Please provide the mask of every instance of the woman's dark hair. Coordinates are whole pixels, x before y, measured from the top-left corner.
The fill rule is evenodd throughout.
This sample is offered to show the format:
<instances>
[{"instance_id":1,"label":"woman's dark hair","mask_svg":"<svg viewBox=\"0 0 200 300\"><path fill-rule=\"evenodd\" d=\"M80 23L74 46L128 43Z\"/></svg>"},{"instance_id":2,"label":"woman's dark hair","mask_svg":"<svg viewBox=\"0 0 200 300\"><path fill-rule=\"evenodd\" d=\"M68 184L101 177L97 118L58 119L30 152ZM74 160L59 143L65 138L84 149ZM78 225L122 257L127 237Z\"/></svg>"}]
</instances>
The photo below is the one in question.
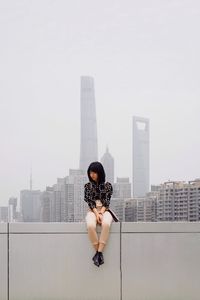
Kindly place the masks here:
<instances>
[{"instance_id":1,"label":"woman's dark hair","mask_svg":"<svg viewBox=\"0 0 200 300\"><path fill-rule=\"evenodd\" d=\"M98 174L98 183L104 183L105 181L105 173L103 165L100 162L96 161L94 162L92 162L89 166L87 172L88 177L90 182L96 182L91 178L90 173L92 171Z\"/></svg>"}]
</instances>

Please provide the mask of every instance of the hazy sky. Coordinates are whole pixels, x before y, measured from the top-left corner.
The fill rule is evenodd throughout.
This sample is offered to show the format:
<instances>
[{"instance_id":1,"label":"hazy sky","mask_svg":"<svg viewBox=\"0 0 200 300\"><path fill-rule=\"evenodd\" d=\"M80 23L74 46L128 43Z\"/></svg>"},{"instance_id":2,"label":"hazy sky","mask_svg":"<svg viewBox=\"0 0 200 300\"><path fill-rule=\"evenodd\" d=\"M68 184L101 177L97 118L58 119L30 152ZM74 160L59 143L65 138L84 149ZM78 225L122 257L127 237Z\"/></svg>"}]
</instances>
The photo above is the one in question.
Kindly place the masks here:
<instances>
[{"instance_id":1,"label":"hazy sky","mask_svg":"<svg viewBox=\"0 0 200 300\"><path fill-rule=\"evenodd\" d=\"M107 143L115 162L115 177L132 176L132 161L131 157L132 143L132 115L150 118L150 184L156 184L168 180L190 180L200 177L200 91L200 2L191 0L128 1L107 0L35 1L12 1L0 0L0 135L1 139L0 150L0 205L6 205L10 196L20 197L20 190L29 188L30 165L32 161L33 189L45 190L46 186L56 183L58 177L67 176L69 168L79 168L80 140L80 75L94 76L95 81L99 159L104 153Z\"/></svg>"}]
</instances>

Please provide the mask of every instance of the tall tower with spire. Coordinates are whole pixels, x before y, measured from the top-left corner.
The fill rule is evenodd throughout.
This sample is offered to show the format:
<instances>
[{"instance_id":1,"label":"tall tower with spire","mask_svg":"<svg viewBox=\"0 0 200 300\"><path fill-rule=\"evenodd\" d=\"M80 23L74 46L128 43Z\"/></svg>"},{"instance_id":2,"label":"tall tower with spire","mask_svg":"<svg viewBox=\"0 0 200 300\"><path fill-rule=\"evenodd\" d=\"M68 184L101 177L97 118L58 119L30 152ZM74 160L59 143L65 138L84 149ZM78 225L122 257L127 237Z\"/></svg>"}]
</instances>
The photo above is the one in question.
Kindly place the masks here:
<instances>
[{"instance_id":1,"label":"tall tower with spire","mask_svg":"<svg viewBox=\"0 0 200 300\"><path fill-rule=\"evenodd\" d=\"M108 144L106 147L106 151L102 157L101 160L101 162L105 170L106 176L106 181L108 181L112 184L114 184L114 159L110 153L108 148Z\"/></svg>"},{"instance_id":2,"label":"tall tower with spire","mask_svg":"<svg viewBox=\"0 0 200 300\"><path fill-rule=\"evenodd\" d=\"M87 76L81 76L80 102L81 121L80 124L81 128L80 129L80 155L79 168L86 172L88 167L91 162L98 160L98 153L97 132L96 109L95 99L94 84L94 78Z\"/></svg>"}]
</instances>

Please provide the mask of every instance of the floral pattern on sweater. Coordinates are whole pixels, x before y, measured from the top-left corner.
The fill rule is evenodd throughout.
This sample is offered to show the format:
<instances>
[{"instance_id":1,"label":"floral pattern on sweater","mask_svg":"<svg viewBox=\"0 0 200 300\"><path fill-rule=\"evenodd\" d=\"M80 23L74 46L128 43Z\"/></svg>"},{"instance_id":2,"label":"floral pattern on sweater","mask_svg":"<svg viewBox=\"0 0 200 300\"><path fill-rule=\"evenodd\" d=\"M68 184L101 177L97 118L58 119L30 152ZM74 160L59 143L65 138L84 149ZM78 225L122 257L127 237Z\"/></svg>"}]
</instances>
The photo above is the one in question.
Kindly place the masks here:
<instances>
[{"instance_id":1,"label":"floral pattern on sweater","mask_svg":"<svg viewBox=\"0 0 200 300\"><path fill-rule=\"evenodd\" d=\"M113 188L111 183L107 181L107 182L102 183L98 184L98 183L89 182L84 185L84 202L85 200L90 208L91 209L96 208L96 204L95 200L100 199L104 207L109 208L111 196L113 193Z\"/></svg>"}]
</instances>

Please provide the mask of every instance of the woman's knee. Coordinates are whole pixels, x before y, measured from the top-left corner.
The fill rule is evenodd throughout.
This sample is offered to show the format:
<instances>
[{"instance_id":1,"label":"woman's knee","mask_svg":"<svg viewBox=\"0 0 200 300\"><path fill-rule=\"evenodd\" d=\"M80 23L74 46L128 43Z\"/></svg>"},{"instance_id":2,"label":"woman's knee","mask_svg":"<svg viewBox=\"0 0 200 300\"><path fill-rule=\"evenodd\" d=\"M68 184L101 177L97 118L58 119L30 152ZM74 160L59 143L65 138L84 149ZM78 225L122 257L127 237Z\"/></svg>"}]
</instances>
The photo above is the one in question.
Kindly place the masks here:
<instances>
[{"instance_id":1,"label":"woman's knee","mask_svg":"<svg viewBox=\"0 0 200 300\"><path fill-rule=\"evenodd\" d=\"M86 223L96 223L96 217L94 213L88 212L85 218Z\"/></svg>"},{"instance_id":2,"label":"woman's knee","mask_svg":"<svg viewBox=\"0 0 200 300\"><path fill-rule=\"evenodd\" d=\"M110 228L113 219L111 215L110 214L110 213L106 214L105 214L103 218L102 223L103 226L107 226L108 227L109 226Z\"/></svg>"},{"instance_id":3,"label":"woman's knee","mask_svg":"<svg viewBox=\"0 0 200 300\"><path fill-rule=\"evenodd\" d=\"M96 223L92 221L86 221L87 230L88 229L90 229L88 230L93 229L91 230L96 229Z\"/></svg>"},{"instance_id":4,"label":"woman's knee","mask_svg":"<svg viewBox=\"0 0 200 300\"><path fill-rule=\"evenodd\" d=\"M110 228L111 224L109 220L103 220L102 223L102 227L106 228Z\"/></svg>"}]
</instances>

